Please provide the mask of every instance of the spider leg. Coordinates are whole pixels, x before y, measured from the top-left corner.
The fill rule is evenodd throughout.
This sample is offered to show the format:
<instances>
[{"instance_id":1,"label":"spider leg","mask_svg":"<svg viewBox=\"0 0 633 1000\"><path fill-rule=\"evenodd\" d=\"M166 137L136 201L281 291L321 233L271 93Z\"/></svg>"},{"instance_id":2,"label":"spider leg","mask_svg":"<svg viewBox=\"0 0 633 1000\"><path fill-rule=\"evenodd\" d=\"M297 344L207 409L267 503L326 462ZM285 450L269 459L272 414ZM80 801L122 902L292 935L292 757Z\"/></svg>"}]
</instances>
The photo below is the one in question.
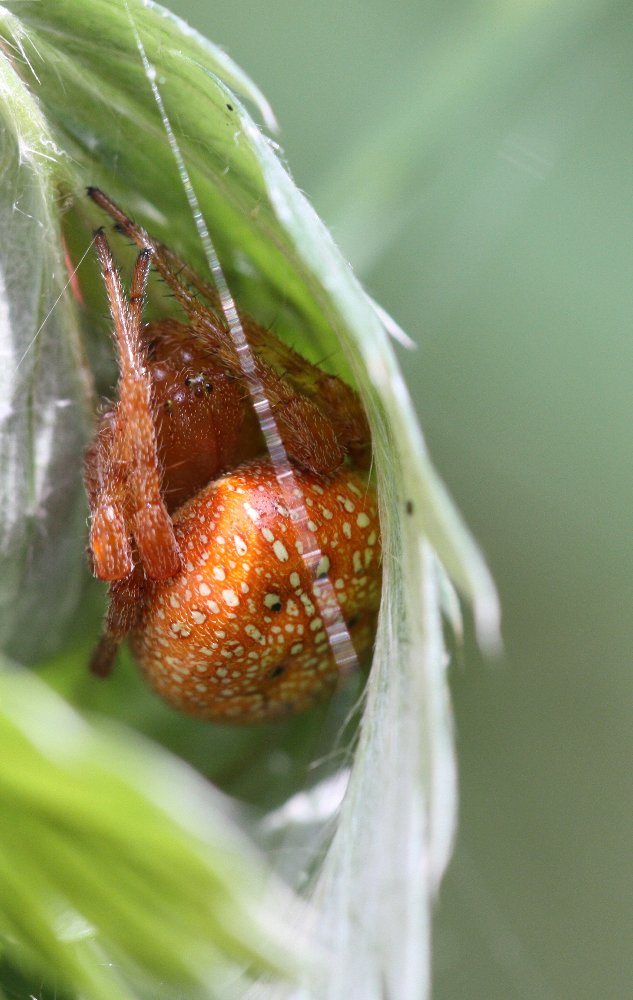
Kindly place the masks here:
<instances>
[{"instance_id":1,"label":"spider leg","mask_svg":"<svg viewBox=\"0 0 633 1000\"><path fill-rule=\"evenodd\" d=\"M151 246L155 255L155 264L164 279L174 276L182 276L205 297L210 304L219 307L220 302L217 290L199 277L195 271L166 246L154 238L142 227L129 218L111 198L95 187L88 187L87 192L90 198L114 220L118 228L136 244L139 249Z\"/></svg>"},{"instance_id":2,"label":"spider leg","mask_svg":"<svg viewBox=\"0 0 633 1000\"><path fill-rule=\"evenodd\" d=\"M102 634L90 659L90 671L98 677L108 677L112 672L115 658L119 647L136 624L144 590L144 582L140 570L136 566L128 578L110 583L109 591L109 604Z\"/></svg>"},{"instance_id":3,"label":"spider leg","mask_svg":"<svg viewBox=\"0 0 633 1000\"><path fill-rule=\"evenodd\" d=\"M152 251L148 246L139 254L132 279L130 303L126 301L105 235L100 231L95 236L95 243L109 299L119 357L120 375L115 429L112 438L114 462L109 463L110 476L106 475L105 489L109 488L113 473L118 468L123 468L129 497L124 519L128 532L134 539L147 576L154 579L163 579L175 575L180 567L180 556L171 521L161 495L161 477L151 405L151 382L144 364L144 350L141 339L142 306ZM92 521L98 535L103 520L103 515ZM120 519L116 524L117 538L123 530ZM91 547L94 555L93 539L91 535ZM98 536L94 540L98 550Z\"/></svg>"},{"instance_id":4,"label":"spider leg","mask_svg":"<svg viewBox=\"0 0 633 1000\"><path fill-rule=\"evenodd\" d=\"M134 563L125 513L125 479L123 473L124 466L120 459L116 445L115 435L116 415L110 410L101 419L94 441L86 452L84 474L92 518L90 527L89 546L93 574L101 579L111 581L125 578L133 571Z\"/></svg>"}]
</instances>

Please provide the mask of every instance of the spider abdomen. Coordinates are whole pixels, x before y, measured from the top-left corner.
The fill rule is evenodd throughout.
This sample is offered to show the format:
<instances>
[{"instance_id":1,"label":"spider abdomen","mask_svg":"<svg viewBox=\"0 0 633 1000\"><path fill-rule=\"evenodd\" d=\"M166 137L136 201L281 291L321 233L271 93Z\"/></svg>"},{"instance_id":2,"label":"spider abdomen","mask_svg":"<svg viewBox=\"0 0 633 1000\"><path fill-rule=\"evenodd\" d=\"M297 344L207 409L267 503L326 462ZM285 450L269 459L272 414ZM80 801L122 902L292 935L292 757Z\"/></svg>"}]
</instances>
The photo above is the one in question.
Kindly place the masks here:
<instances>
[{"instance_id":1,"label":"spider abdomen","mask_svg":"<svg viewBox=\"0 0 633 1000\"><path fill-rule=\"evenodd\" d=\"M134 653L148 681L169 703L190 714L219 721L250 722L281 716L306 708L328 694L337 682L338 668L315 594L314 572L307 567L300 540L269 461L262 459L244 464L202 490L173 515L175 533L182 554L183 570L175 578L150 584L133 641ZM309 529L322 553L315 577L328 576L359 658L372 644L380 592L380 543L375 493L359 474L344 466L331 478L295 470L296 483L303 494Z\"/></svg>"}]
</instances>

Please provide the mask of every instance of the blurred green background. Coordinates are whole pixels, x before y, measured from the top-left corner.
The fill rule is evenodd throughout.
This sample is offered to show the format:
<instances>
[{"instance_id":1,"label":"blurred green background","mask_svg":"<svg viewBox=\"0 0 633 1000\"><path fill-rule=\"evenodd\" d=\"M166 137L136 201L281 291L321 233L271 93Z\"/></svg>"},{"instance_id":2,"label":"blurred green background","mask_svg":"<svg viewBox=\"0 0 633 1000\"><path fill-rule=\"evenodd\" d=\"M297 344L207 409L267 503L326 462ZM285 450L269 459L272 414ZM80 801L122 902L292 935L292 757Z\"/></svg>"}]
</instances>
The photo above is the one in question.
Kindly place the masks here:
<instances>
[{"instance_id":1,"label":"blurred green background","mask_svg":"<svg viewBox=\"0 0 633 1000\"><path fill-rule=\"evenodd\" d=\"M631 603L633 465L630 446L633 301L633 59L633 12L629 2L423 2L416 0L254 4L245 0L170 0L169 6L226 49L261 86L280 119L282 148L298 184L307 191L367 287L417 341L418 350L399 353L435 460L489 559L503 599L506 657L487 665L471 647L452 671L462 799L458 850L441 894L435 941L435 1000L621 999L633 995L633 879Z\"/></svg>"}]
</instances>

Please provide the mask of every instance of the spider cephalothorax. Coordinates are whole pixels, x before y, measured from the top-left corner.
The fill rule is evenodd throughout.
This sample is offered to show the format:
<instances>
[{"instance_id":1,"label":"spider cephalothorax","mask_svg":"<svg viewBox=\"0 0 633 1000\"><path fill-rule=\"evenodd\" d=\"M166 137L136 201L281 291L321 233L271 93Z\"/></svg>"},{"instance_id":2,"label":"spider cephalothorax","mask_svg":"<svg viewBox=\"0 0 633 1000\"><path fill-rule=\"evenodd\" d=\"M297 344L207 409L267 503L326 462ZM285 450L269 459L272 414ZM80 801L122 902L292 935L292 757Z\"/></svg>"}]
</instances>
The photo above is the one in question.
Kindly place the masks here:
<instances>
[{"instance_id":1,"label":"spider cephalothorax","mask_svg":"<svg viewBox=\"0 0 633 1000\"><path fill-rule=\"evenodd\" d=\"M152 686L170 702L190 714L225 721L250 722L286 714L310 706L335 686L340 664L333 647L348 633L359 656L371 646L380 591L380 544L375 494L364 473L370 444L365 418L357 395L344 382L318 369L245 315L239 318L253 350L255 379L277 421L293 475L289 495L267 454L235 345L218 304L217 294L167 249L138 227L100 191L89 189L90 195L140 248L127 299L104 234L99 230L94 239L112 311L120 371L116 403L102 415L86 457L85 478L91 511L90 552L94 575L110 582L110 601L104 632L91 663L95 673L108 674L118 645L129 634L141 669ZM187 322L171 318L143 325L142 310L150 264L156 268L182 308ZM297 509L304 511L304 527L298 526Z\"/></svg>"}]
</instances>

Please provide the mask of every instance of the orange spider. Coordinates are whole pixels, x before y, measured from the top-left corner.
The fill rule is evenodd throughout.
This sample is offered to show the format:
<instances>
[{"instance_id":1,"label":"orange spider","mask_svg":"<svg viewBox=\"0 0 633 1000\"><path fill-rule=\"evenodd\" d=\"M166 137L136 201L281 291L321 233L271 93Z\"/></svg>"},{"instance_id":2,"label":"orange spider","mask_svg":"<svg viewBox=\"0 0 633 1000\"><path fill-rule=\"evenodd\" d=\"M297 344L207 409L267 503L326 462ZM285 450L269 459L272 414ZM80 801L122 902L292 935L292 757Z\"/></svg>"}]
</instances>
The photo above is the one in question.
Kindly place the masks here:
<instances>
[{"instance_id":1,"label":"orange spider","mask_svg":"<svg viewBox=\"0 0 633 1000\"><path fill-rule=\"evenodd\" d=\"M93 574L110 583L108 613L90 668L99 675L109 674L119 644L130 634L133 652L147 680L167 701L189 714L225 722L251 722L288 714L310 706L333 690L346 657L335 651L351 641L358 657L371 648L380 593L380 544L375 492L366 480L370 436L356 392L339 379L321 371L244 314L239 319L253 351L254 369L246 376L216 292L164 246L135 224L103 192L90 188L88 194L140 249L126 299L104 232L96 232L95 242L112 313L120 370L117 402L101 416L85 461L85 480L92 518L89 545ZM290 460L291 486L284 486L267 453L248 391L254 383L262 386ZM171 318L143 325L143 304L150 265L156 268L186 315L187 323Z\"/></svg>"}]
</instances>

